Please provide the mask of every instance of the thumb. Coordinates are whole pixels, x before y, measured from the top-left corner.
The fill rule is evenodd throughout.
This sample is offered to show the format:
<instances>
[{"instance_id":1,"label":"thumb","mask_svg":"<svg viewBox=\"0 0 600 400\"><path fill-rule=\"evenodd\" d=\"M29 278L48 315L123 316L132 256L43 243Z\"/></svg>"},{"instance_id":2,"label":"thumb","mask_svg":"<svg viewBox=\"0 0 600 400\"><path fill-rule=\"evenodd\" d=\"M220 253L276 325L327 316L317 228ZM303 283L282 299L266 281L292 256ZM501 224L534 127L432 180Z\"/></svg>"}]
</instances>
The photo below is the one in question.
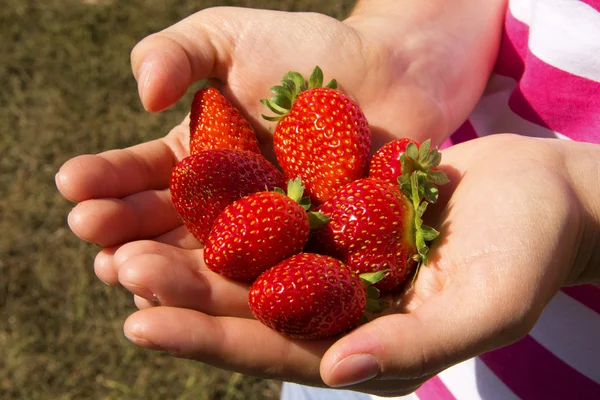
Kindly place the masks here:
<instances>
[{"instance_id":1,"label":"thumb","mask_svg":"<svg viewBox=\"0 0 600 400\"><path fill-rule=\"evenodd\" d=\"M224 79L231 63L230 56L238 35L235 26L231 21L240 10L229 8L211 8L199 12L162 31L146 37L135 46L131 54L132 71L138 83L139 95L145 109L154 112L161 111L171 106L183 96L191 84L205 78Z\"/></svg>"},{"instance_id":2,"label":"thumb","mask_svg":"<svg viewBox=\"0 0 600 400\"><path fill-rule=\"evenodd\" d=\"M526 315L531 310L521 306L519 296L512 296L516 301L507 301L502 289L492 290L467 278L460 283L452 283L426 300L414 310L406 314L391 314L376 319L362 326L341 339L328 349L322 360L320 368L321 377L326 384L333 387L347 386L371 380L385 380L389 385L391 379L399 379L409 386L411 381L419 384L448 367L482 353L518 340L528 332L537 318L536 312ZM376 384L370 381L367 385Z\"/></svg>"}]
</instances>

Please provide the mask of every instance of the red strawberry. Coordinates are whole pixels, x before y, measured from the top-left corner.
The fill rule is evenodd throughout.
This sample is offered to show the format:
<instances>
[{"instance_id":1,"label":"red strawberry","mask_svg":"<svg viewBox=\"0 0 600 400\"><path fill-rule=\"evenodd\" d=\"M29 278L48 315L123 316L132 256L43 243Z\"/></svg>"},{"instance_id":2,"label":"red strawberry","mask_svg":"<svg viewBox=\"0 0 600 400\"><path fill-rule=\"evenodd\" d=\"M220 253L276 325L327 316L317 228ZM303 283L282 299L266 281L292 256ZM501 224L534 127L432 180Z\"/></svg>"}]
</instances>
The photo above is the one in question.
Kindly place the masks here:
<instances>
[{"instance_id":1,"label":"red strawberry","mask_svg":"<svg viewBox=\"0 0 600 400\"><path fill-rule=\"evenodd\" d=\"M400 184L410 186L410 177L415 171L419 172L420 180L419 184L424 192L423 196L430 203L436 203L438 192L436 185L442 185L448 182L448 180L444 173L438 170L437 167L441 160L441 153L436 149L430 150L431 143L429 139L421 144L414 140L406 138L402 138L384 145L373 157L370 164L369 177L386 180L395 185Z\"/></svg>"},{"instance_id":2,"label":"red strawberry","mask_svg":"<svg viewBox=\"0 0 600 400\"><path fill-rule=\"evenodd\" d=\"M420 143L411 139L406 138L402 138L386 144L374 154L371 160L369 170L369 177L379 179L386 180L395 185L398 185L398 179L402 174L402 167L400 159L401 155L404 154L409 143L413 143L418 147L420 147Z\"/></svg>"},{"instance_id":3,"label":"red strawberry","mask_svg":"<svg viewBox=\"0 0 600 400\"><path fill-rule=\"evenodd\" d=\"M309 249L318 253L332 256L342 261L355 271L362 273L390 269L389 275L375 286L381 289L391 289L403 283L407 275L414 270L417 263L415 257L417 253L414 235L414 211L410 203L398 188L387 181L365 178L348 184L340 190L330 199L319 207L319 211L330 218L329 222L322 228L314 232Z\"/></svg>"},{"instance_id":4,"label":"red strawberry","mask_svg":"<svg viewBox=\"0 0 600 400\"><path fill-rule=\"evenodd\" d=\"M308 239L311 226L307 212L308 205L301 206L303 188L299 179L288 183L288 195L282 192L259 192L240 199L227 207L217 218L207 239L204 254L205 264L213 271L230 278L245 281L251 281L258 277L262 272L297 253L303 249ZM310 221L320 221L317 216Z\"/></svg>"},{"instance_id":5,"label":"red strawberry","mask_svg":"<svg viewBox=\"0 0 600 400\"><path fill-rule=\"evenodd\" d=\"M349 331L358 325L368 302L366 285L357 274L341 262L331 257L307 253L301 253L282 262L260 275L250 288L249 297L249 305L254 316L265 325L289 337L308 339L321 339L339 335ZM382 274L378 276L370 276L371 283L381 279Z\"/></svg>"},{"instance_id":6,"label":"red strawberry","mask_svg":"<svg viewBox=\"0 0 600 400\"><path fill-rule=\"evenodd\" d=\"M196 92L192 104L190 114L190 154L195 154L205 150L218 149L230 149L247 150L260 153L256 136L252 127L236 108L232 106L224 96L216 88L205 88Z\"/></svg>"},{"instance_id":7,"label":"red strawberry","mask_svg":"<svg viewBox=\"0 0 600 400\"><path fill-rule=\"evenodd\" d=\"M322 228L315 232L309 245L312 251L333 256L341 260L354 270L361 272L371 272L390 269L388 276L376 285L379 289L389 290L399 287L420 262L427 263L427 247L425 242L433 240L439 234L433 228L423 225L422 220L427 204L423 197L429 202L435 202L438 193L435 183L442 184L448 180L442 172L433 170L440 162L441 155L436 149L429 151L430 141L425 141L419 150L414 143L410 143L401 158L403 174L400 180L401 186L379 179L367 178L350 183L339 191L329 200L319 207L318 211L329 217L329 222Z\"/></svg>"},{"instance_id":8,"label":"red strawberry","mask_svg":"<svg viewBox=\"0 0 600 400\"><path fill-rule=\"evenodd\" d=\"M265 190L271 190L276 187L284 187L286 180L285 176L259 154L248 151L223 149L205 151L185 158L174 167L171 178L170 186L172 201L176 210L182 219L187 229L202 243L208 235L214 221L224 208L235 201L250 194Z\"/></svg>"},{"instance_id":9,"label":"red strawberry","mask_svg":"<svg viewBox=\"0 0 600 400\"><path fill-rule=\"evenodd\" d=\"M335 89L336 85L335 80L323 88L323 73L317 66L307 83L299 73L289 72L282 81L282 85L271 88L275 95L272 99L261 101L279 116L263 118L278 122L274 134L274 146L277 159L285 174L290 177L301 177L313 204L319 204L330 198L340 187L365 175L370 152L371 138L367 120L357 103Z\"/></svg>"}]
</instances>

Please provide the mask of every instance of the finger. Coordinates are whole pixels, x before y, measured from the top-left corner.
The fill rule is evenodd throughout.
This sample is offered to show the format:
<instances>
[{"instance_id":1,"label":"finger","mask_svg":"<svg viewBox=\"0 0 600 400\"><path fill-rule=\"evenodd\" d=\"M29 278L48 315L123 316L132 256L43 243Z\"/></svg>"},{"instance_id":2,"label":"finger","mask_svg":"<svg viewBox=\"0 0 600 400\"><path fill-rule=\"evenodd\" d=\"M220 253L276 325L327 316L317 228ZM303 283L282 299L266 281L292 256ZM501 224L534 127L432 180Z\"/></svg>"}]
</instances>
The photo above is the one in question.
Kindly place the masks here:
<instances>
[{"instance_id":1,"label":"finger","mask_svg":"<svg viewBox=\"0 0 600 400\"><path fill-rule=\"evenodd\" d=\"M196 311L169 307L158 307L137 312L128 318L124 327L125 335L133 342L143 347L166 350L174 356L193 359L221 368L261 377L276 377L283 380L292 380L297 382L322 385L319 375L319 361L326 348L331 344L327 341L311 341L289 340L255 320L227 317L212 317Z\"/></svg>"},{"instance_id":2,"label":"finger","mask_svg":"<svg viewBox=\"0 0 600 400\"><path fill-rule=\"evenodd\" d=\"M72 201L79 202L90 199L105 198L121 198L131 194L148 190L159 190L167 188L169 183L171 172L177 161L189 154L188 147L189 132L184 125L180 125L171 132L166 138L145 143L124 149L112 150L95 155L84 155L76 157L66 162L60 169L55 178L57 187L63 196Z\"/></svg>"},{"instance_id":3,"label":"finger","mask_svg":"<svg viewBox=\"0 0 600 400\"><path fill-rule=\"evenodd\" d=\"M167 244L184 249L197 249L202 248L201 243L189 232L185 226L180 226L170 231L165 233L154 238L155 241Z\"/></svg>"},{"instance_id":4,"label":"finger","mask_svg":"<svg viewBox=\"0 0 600 400\"><path fill-rule=\"evenodd\" d=\"M149 36L136 45L131 54L131 63L133 72L138 82L139 95L146 110L154 112L164 110L180 99L192 83L203 78L214 77L224 79L231 64L232 47L235 45L237 33L235 10L209 9L199 12L160 32Z\"/></svg>"},{"instance_id":5,"label":"finger","mask_svg":"<svg viewBox=\"0 0 600 400\"><path fill-rule=\"evenodd\" d=\"M120 266L127 262L129 258L135 257L139 255L150 254L156 254L163 255L172 260L172 263L185 265L196 271L208 270L204 263L202 251L197 251L182 249L172 245L151 240L142 240L128 243L119 247L115 254L112 261L117 271Z\"/></svg>"},{"instance_id":6,"label":"finger","mask_svg":"<svg viewBox=\"0 0 600 400\"><path fill-rule=\"evenodd\" d=\"M215 316L233 316L243 318L253 318L248 305L248 285L227 279L209 270L200 271L195 268L195 263L188 265L174 263L172 259L162 254L142 254L129 258L119 267L118 274L119 280L123 286L133 293L150 301L161 305L192 309Z\"/></svg>"},{"instance_id":7,"label":"finger","mask_svg":"<svg viewBox=\"0 0 600 400\"><path fill-rule=\"evenodd\" d=\"M97 199L89 200L79 203L69 214L68 220L71 230L82 239L107 247L135 240L152 238L169 231L182 224L172 204L169 190L153 190L133 194L122 199Z\"/></svg>"},{"instance_id":8,"label":"finger","mask_svg":"<svg viewBox=\"0 0 600 400\"><path fill-rule=\"evenodd\" d=\"M332 346L325 355L321 367L321 376L326 383L333 387L341 387L371 380L378 382L396 378L407 380L421 380L439 372L450 366L500 345L498 337L502 336L501 342L507 344L520 338L525 332L525 328L509 323L515 319L506 313L517 312L516 307L509 307L491 296L461 285L454 285L433 296L411 313L387 315L374 320L351 333ZM467 281L475 287L482 287L481 283Z\"/></svg>"},{"instance_id":9,"label":"finger","mask_svg":"<svg viewBox=\"0 0 600 400\"><path fill-rule=\"evenodd\" d=\"M146 298L136 295L134 295L134 303L139 310L155 307L160 306L158 302L146 299Z\"/></svg>"},{"instance_id":10,"label":"finger","mask_svg":"<svg viewBox=\"0 0 600 400\"><path fill-rule=\"evenodd\" d=\"M102 249L97 255L94 264L94 269L97 276L100 280L109 285L119 285L118 276L118 268L114 262L114 256L116 252L121 246L115 246ZM143 243L159 243L189 250L192 249L200 249L202 245L189 233L185 227L181 226L154 239L154 242L140 242ZM143 247L136 251L133 255L143 253ZM151 244L149 249L154 249L155 245ZM127 246L131 245L129 242ZM139 241L134 243L140 243ZM201 268L203 266L199 264Z\"/></svg>"},{"instance_id":11,"label":"finger","mask_svg":"<svg viewBox=\"0 0 600 400\"><path fill-rule=\"evenodd\" d=\"M529 180L527 186L517 179L489 179L489 172L479 168L468 172L455 192L445 213L446 220L441 231L440 239L434 247L426 271L432 269L442 281L442 290L423 298L421 304L407 314L388 315L363 326L334 345L325 356L321 368L323 380L332 386L342 386L363 379L387 379L394 376L416 378L438 371L479 354L507 345L521 338L531 329L547 303L564 281L564 266L569 264L572 253L557 251L556 243L562 242L568 250L574 247L573 238L577 236L577 228L569 195L546 173ZM518 164L512 169L502 170L511 178L533 168L520 169ZM552 206L541 206L548 197L553 199ZM474 189L479 189L484 196L474 196ZM503 161L487 158L490 164ZM558 239L551 232L562 232ZM417 287L424 277L420 276L416 282ZM548 228L540 232L542 223ZM539 202L530 207L537 197ZM366 355L359 359L354 355Z\"/></svg>"},{"instance_id":12,"label":"finger","mask_svg":"<svg viewBox=\"0 0 600 400\"><path fill-rule=\"evenodd\" d=\"M118 247L113 247L102 249L96 256L94 262L94 270L97 277L103 282L109 285L119 285L117 271L114 269L112 261L113 261L113 257Z\"/></svg>"}]
</instances>

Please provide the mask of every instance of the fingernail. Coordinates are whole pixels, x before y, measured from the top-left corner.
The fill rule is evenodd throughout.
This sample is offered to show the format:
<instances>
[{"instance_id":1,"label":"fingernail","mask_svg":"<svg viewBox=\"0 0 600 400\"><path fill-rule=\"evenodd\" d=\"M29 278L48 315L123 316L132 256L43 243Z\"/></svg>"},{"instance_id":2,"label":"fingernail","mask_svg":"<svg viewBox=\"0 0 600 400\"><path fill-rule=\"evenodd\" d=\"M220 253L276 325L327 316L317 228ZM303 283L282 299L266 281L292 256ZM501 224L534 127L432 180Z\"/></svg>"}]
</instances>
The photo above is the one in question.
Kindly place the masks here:
<instances>
[{"instance_id":1,"label":"fingernail","mask_svg":"<svg viewBox=\"0 0 600 400\"><path fill-rule=\"evenodd\" d=\"M79 220L79 216L78 215L73 213L74 209L72 209L67 216L67 221L68 225L72 232L74 230L73 228L75 224L77 224Z\"/></svg>"},{"instance_id":2,"label":"fingernail","mask_svg":"<svg viewBox=\"0 0 600 400\"><path fill-rule=\"evenodd\" d=\"M139 96L144 104L144 96L150 79L151 73L153 66L153 62L149 61L144 61L138 71L138 75L137 79L138 83L138 90Z\"/></svg>"},{"instance_id":3,"label":"fingernail","mask_svg":"<svg viewBox=\"0 0 600 400\"><path fill-rule=\"evenodd\" d=\"M375 357L369 354L357 354L348 357L338 362L333 368L331 375L329 386L334 387L340 387L347 386L363 382L371 379L375 377L379 374L380 370L379 364Z\"/></svg>"},{"instance_id":4,"label":"fingernail","mask_svg":"<svg viewBox=\"0 0 600 400\"><path fill-rule=\"evenodd\" d=\"M128 290L137 295L155 303L156 305L160 305L160 301L158 297L154 293L148 289L142 286L137 285L124 282L120 283Z\"/></svg>"},{"instance_id":5,"label":"fingernail","mask_svg":"<svg viewBox=\"0 0 600 400\"><path fill-rule=\"evenodd\" d=\"M153 350L164 350L163 348L148 340L138 337L134 335L125 333L125 337L132 342L137 345L146 348Z\"/></svg>"}]
</instances>

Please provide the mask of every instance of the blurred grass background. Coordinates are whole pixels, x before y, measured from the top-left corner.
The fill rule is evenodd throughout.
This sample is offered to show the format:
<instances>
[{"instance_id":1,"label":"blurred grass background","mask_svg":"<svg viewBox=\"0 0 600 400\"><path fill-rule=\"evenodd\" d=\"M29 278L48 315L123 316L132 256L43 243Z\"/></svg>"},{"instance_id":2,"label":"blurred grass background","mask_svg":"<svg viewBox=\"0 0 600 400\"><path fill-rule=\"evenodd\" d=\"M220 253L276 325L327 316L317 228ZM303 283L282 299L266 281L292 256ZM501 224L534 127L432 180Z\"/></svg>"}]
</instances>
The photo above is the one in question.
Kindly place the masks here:
<instances>
[{"instance_id":1,"label":"blurred grass background","mask_svg":"<svg viewBox=\"0 0 600 400\"><path fill-rule=\"evenodd\" d=\"M130 70L129 51L142 37L166 27L202 8L221 5L321 12L340 18L349 11L354 0L249 0L227 1L189 0L2 0L0 10L0 189L0 399L277 399L280 383L247 377L159 353L135 348L122 334L122 322L135 308L131 297L124 289L105 286L93 275L93 260L98 248L77 239L68 229L66 217L72 205L61 197L55 189L54 176L62 162L76 155L123 147L162 136L185 115L191 96L191 92L175 107L164 113L151 115L144 112L137 96L137 87Z\"/></svg>"}]
</instances>

